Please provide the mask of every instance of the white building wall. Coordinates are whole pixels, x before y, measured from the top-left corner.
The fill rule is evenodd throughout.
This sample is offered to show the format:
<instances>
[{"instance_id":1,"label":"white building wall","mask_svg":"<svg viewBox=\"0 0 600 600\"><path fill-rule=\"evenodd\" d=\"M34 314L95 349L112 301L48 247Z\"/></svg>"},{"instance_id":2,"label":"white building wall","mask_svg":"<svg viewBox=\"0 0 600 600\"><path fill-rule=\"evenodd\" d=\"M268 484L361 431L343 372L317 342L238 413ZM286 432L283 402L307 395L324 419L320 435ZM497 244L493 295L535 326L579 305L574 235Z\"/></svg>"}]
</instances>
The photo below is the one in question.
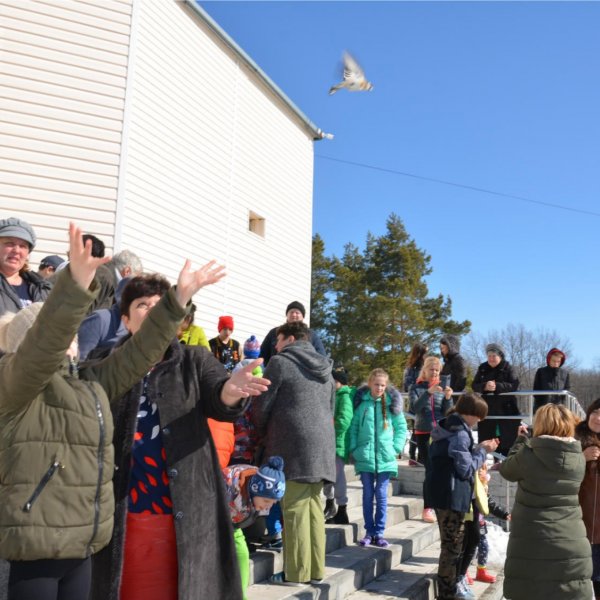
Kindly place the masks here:
<instances>
[{"instance_id":1,"label":"white building wall","mask_svg":"<svg viewBox=\"0 0 600 600\"><path fill-rule=\"evenodd\" d=\"M66 227L72 219L104 240L109 251L130 248L143 258L146 268L164 273L173 281L186 256L198 266L213 257L227 266L228 278L198 297L198 322L213 337L219 314L233 314L236 322L235 337L242 341L253 332L262 339L268 330L283 321L285 306L294 299L309 305L312 215L313 133L291 108L188 6L171 0L1 0L0 9L0 217L21 216L35 227L39 240L31 261L34 267L45 254L66 254ZM266 219L264 238L247 230L250 210Z\"/></svg>"},{"instance_id":2,"label":"white building wall","mask_svg":"<svg viewBox=\"0 0 600 600\"><path fill-rule=\"evenodd\" d=\"M241 341L254 332L261 340L270 328L283 322L286 304L295 299L309 305L311 256L313 137L292 113L191 10L178 3L161 0L145 0L137 5L132 46L133 64L123 187L121 227L117 234L118 246L139 252L147 269L159 271L174 280L185 257L190 257L196 266L214 258L227 265L228 278L199 294L197 320L212 338L219 314L233 314L236 325L234 336ZM266 233L264 239L248 230L249 210L266 219Z\"/></svg>"},{"instance_id":3,"label":"white building wall","mask_svg":"<svg viewBox=\"0 0 600 600\"><path fill-rule=\"evenodd\" d=\"M0 8L0 216L21 216L33 225L39 238L31 263L37 263L45 254L66 254L66 230L69 220L74 220L88 231L102 237L110 251L113 243L121 137L129 45L132 0L2 0Z\"/></svg>"}]
</instances>

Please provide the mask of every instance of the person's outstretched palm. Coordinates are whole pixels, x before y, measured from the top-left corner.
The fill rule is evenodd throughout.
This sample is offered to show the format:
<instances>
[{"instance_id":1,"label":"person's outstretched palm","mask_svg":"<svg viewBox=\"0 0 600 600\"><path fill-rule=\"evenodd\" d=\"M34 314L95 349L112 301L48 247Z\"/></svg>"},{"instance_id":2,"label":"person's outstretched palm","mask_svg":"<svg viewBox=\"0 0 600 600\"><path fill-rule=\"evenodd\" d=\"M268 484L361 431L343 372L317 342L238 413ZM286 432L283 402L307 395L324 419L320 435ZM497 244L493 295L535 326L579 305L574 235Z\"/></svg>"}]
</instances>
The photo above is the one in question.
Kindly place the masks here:
<instances>
[{"instance_id":1,"label":"person's outstretched palm","mask_svg":"<svg viewBox=\"0 0 600 600\"><path fill-rule=\"evenodd\" d=\"M221 280L226 274L222 265L217 265L215 260L211 261L195 271L191 271L191 262L187 259L178 277L176 292L177 298L181 305L185 306L200 289L206 286L211 285Z\"/></svg>"}]
</instances>

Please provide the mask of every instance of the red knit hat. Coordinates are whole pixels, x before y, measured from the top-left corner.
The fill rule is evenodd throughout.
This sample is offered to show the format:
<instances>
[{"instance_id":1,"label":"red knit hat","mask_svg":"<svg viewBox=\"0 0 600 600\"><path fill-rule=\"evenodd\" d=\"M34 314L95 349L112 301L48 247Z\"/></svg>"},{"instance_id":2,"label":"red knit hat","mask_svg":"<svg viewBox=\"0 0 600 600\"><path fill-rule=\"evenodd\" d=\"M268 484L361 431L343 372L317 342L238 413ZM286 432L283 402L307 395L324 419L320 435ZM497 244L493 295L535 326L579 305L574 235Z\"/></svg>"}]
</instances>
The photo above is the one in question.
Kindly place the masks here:
<instances>
[{"instance_id":1,"label":"red knit hat","mask_svg":"<svg viewBox=\"0 0 600 600\"><path fill-rule=\"evenodd\" d=\"M221 316L219 317L218 326L219 333L222 329L227 328L233 331L234 327L234 323L233 318L232 316Z\"/></svg>"}]
</instances>

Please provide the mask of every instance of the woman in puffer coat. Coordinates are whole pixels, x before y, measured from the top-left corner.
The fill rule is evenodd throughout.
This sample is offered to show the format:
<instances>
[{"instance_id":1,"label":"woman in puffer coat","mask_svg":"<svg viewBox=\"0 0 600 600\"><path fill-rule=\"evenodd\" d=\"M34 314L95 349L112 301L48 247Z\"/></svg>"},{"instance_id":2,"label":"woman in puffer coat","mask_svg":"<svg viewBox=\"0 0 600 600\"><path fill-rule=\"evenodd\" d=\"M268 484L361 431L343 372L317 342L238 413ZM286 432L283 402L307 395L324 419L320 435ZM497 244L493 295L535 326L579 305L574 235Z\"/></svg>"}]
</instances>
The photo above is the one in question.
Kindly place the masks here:
<instances>
[{"instance_id":1,"label":"woman in puffer coat","mask_svg":"<svg viewBox=\"0 0 600 600\"><path fill-rule=\"evenodd\" d=\"M84 247L80 229L70 225L70 265L58 275L55 286L44 304L34 304L13 315L5 315L0 330L0 346L5 353L0 362L0 557L10 560L9 600L84 598L89 596L91 556L109 543L113 527L113 427L109 402L125 393L163 354L185 313L184 307L198 289L212 281L213 273L182 271L177 291L166 296L142 330L106 360L78 373L73 357L76 353L75 335L99 289L94 277L96 268L107 260L91 257L91 241Z\"/></svg>"},{"instance_id":2,"label":"woman in puffer coat","mask_svg":"<svg viewBox=\"0 0 600 600\"><path fill-rule=\"evenodd\" d=\"M367 392L361 387L360 403L355 410L350 429L350 438L348 449L355 462L356 471L360 476L363 487L362 503L366 534L359 542L361 546L375 545L385 548L390 544L383 537L386 521L387 499L387 490L390 477L398 474L397 458L403 451L406 439L407 425L402 410L394 409L390 395L386 391L388 384L388 374L382 369L374 369L369 376ZM375 514L373 514L373 502L375 498Z\"/></svg>"},{"instance_id":3,"label":"woman in puffer coat","mask_svg":"<svg viewBox=\"0 0 600 600\"><path fill-rule=\"evenodd\" d=\"M500 473L506 480L519 482L512 513L512 518L505 567L504 596L509 600L587 600L593 597L591 579L592 571L591 550L582 516L578 494L585 472L585 462L580 443L574 438L575 418L563 405L548 404L539 409L534 420L533 439L527 439L525 426L520 426L519 435L506 460L501 464Z\"/></svg>"},{"instance_id":4,"label":"woman in puffer coat","mask_svg":"<svg viewBox=\"0 0 600 600\"><path fill-rule=\"evenodd\" d=\"M600 399L596 399L588 408L586 412L586 419L578 424L575 431L576 438L580 440L586 462L585 476L579 491L579 498L588 539L592 547L592 557L593 567L592 582L596 599L600 600L600 471Z\"/></svg>"}]
</instances>

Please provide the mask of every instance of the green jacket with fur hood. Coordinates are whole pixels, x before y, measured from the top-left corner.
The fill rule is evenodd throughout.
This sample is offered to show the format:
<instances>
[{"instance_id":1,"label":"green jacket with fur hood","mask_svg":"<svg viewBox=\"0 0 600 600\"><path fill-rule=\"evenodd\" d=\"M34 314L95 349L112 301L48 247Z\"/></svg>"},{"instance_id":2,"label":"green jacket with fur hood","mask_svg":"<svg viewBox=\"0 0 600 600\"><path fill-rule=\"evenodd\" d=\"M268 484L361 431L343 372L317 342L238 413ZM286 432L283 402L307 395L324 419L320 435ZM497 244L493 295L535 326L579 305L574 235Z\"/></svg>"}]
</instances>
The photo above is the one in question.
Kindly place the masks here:
<instances>
[{"instance_id":1,"label":"green jacket with fur hood","mask_svg":"<svg viewBox=\"0 0 600 600\"><path fill-rule=\"evenodd\" d=\"M122 396L161 358L185 313L171 289L149 314L138 333L106 359L80 371L79 377L69 375L65 352L96 295L97 282L86 291L76 284L67 268L60 273L53 289L35 321L15 353L7 354L0 359L0 557L9 560L63 559L84 558L107 546L112 536L114 504L112 483L113 471L113 426L109 402Z\"/></svg>"},{"instance_id":2,"label":"green jacket with fur hood","mask_svg":"<svg viewBox=\"0 0 600 600\"><path fill-rule=\"evenodd\" d=\"M397 458L403 451L406 440L407 426L403 412L394 413L390 396L386 391L384 398L386 405L386 420L383 419L382 402L381 397L374 400L370 393L363 394L362 399L354 413L350 429L349 451L355 461L356 473L391 473L396 476L398 472Z\"/></svg>"}]
</instances>

